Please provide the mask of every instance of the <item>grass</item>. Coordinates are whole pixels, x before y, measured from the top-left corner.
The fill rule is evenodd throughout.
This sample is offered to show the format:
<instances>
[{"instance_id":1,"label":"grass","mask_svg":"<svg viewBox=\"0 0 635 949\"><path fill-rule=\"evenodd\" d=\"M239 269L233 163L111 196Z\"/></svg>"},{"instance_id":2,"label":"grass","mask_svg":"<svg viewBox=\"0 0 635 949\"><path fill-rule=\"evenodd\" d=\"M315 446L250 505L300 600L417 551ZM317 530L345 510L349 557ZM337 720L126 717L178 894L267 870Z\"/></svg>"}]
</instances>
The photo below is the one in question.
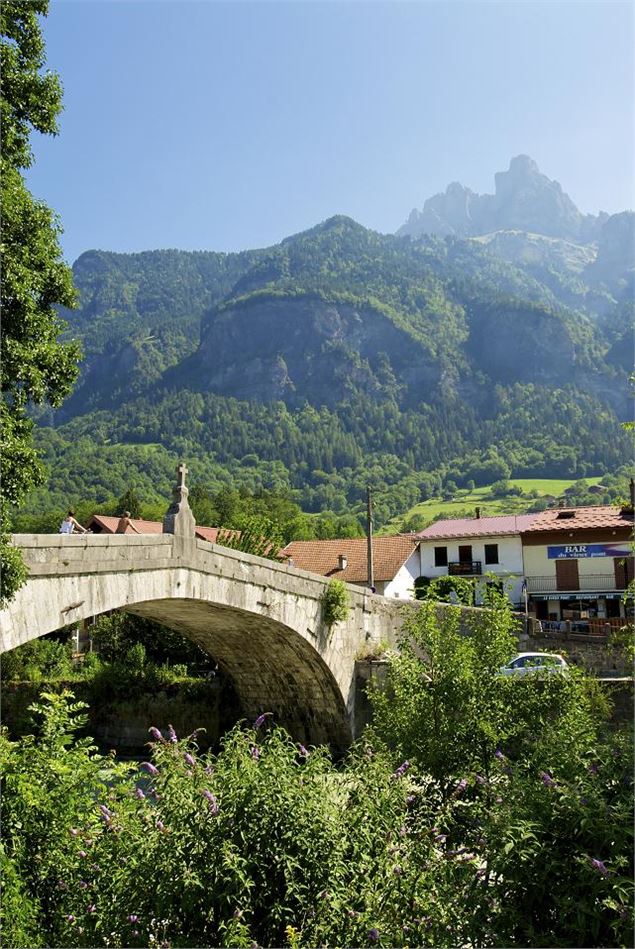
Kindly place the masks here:
<instances>
[{"instance_id":1,"label":"grass","mask_svg":"<svg viewBox=\"0 0 635 949\"><path fill-rule=\"evenodd\" d=\"M510 485L521 488L525 496L512 496L500 498L492 498L490 485L479 487L472 491L465 489L458 490L452 500L433 499L419 503L404 513L393 518L377 532L381 535L398 533L404 521L414 515L422 515L428 524L440 515L448 518L460 516L463 511L466 517L473 516L475 507L480 507L482 516L525 513L535 499L525 495L535 490L540 495L560 496L564 490L574 484L577 479L510 479ZM600 483L602 477L590 477L585 479L590 486Z\"/></svg>"}]
</instances>

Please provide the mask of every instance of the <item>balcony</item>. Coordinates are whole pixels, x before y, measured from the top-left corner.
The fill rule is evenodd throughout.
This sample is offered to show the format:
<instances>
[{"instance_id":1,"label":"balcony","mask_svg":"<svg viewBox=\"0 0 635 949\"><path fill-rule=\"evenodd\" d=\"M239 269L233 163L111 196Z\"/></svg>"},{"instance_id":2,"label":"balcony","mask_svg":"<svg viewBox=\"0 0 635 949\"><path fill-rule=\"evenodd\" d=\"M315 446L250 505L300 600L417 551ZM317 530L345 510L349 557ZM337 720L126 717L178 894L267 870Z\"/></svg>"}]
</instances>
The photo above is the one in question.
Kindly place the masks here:
<instances>
[{"instance_id":1,"label":"balcony","mask_svg":"<svg viewBox=\"0 0 635 949\"><path fill-rule=\"evenodd\" d=\"M527 588L529 593L543 594L552 592L556 593L569 592L583 593L588 592L620 592L625 589L625 585L617 585L615 574L599 574L588 576L579 576L578 588L559 586L555 576L545 577L527 577Z\"/></svg>"},{"instance_id":2,"label":"balcony","mask_svg":"<svg viewBox=\"0 0 635 949\"><path fill-rule=\"evenodd\" d=\"M480 561L461 561L457 562L448 562L448 576L478 576L482 574L482 565Z\"/></svg>"}]
</instances>

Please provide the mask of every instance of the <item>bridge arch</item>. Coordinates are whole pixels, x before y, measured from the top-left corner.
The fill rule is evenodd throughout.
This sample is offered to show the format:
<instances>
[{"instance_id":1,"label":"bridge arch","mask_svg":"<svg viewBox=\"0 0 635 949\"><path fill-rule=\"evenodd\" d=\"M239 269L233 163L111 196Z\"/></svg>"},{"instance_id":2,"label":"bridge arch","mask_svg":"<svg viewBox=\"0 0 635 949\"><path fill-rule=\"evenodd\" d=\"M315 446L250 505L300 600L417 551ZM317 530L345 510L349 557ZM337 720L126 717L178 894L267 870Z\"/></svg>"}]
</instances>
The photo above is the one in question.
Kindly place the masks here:
<instances>
[{"instance_id":1,"label":"bridge arch","mask_svg":"<svg viewBox=\"0 0 635 949\"><path fill-rule=\"evenodd\" d=\"M321 601L327 580L291 567L188 537L165 535L15 535L13 540L22 550L30 572L28 581L0 616L0 652L71 623L119 608L156 620L183 633L215 657L236 688L245 714L253 717L268 710L301 741L346 747L350 741L355 713L355 657L361 647L381 640L394 642L402 621L399 603L349 587L351 608L348 619L329 628L323 623Z\"/></svg>"}]
</instances>

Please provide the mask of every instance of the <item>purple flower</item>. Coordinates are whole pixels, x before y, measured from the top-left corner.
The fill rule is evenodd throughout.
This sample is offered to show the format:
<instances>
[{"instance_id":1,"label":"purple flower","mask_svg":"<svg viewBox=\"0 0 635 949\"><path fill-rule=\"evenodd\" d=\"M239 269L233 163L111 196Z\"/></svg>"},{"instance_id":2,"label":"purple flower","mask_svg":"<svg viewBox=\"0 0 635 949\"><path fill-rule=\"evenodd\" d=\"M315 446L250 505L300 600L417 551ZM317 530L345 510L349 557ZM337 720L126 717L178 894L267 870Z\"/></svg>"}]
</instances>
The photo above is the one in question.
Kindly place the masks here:
<instances>
[{"instance_id":1,"label":"purple flower","mask_svg":"<svg viewBox=\"0 0 635 949\"><path fill-rule=\"evenodd\" d=\"M368 937L371 942L377 942L379 939L379 933L377 929L375 928L371 928L368 933Z\"/></svg>"},{"instance_id":2,"label":"purple flower","mask_svg":"<svg viewBox=\"0 0 635 949\"><path fill-rule=\"evenodd\" d=\"M402 777L406 772L410 766L409 761L405 760L396 770L391 777L398 779Z\"/></svg>"},{"instance_id":3,"label":"purple flower","mask_svg":"<svg viewBox=\"0 0 635 949\"><path fill-rule=\"evenodd\" d=\"M70 828L69 832L72 837L76 837L79 836L80 831L75 828Z\"/></svg>"},{"instance_id":4,"label":"purple flower","mask_svg":"<svg viewBox=\"0 0 635 949\"><path fill-rule=\"evenodd\" d=\"M497 749L494 755L494 757L500 761L502 761L506 760L504 754L499 750L501 749Z\"/></svg>"},{"instance_id":5,"label":"purple flower","mask_svg":"<svg viewBox=\"0 0 635 949\"><path fill-rule=\"evenodd\" d=\"M148 730L152 737L157 741L163 741L163 737L161 731L157 728L155 726L151 726Z\"/></svg>"},{"instance_id":6,"label":"purple flower","mask_svg":"<svg viewBox=\"0 0 635 949\"><path fill-rule=\"evenodd\" d=\"M309 754L310 754L306 747L302 744L300 743L298 747L299 749L299 754L306 758L308 758Z\"/></svg>"},{"instance_id":7,"label":"purple flower","mask_svg":"<svg viewBox=\"0 0 635 949\"><path fill-rule=\"evenodd\" d=\"M591 858L591 866L603 876L607 876L609 872L604 862L595 858Z\"/></svg>"},{"instance_id":8,"label":"purple flower","mask_svg":"<svg viewBox=\"0 0 635 949\"><path fill-rule=\"evenodd\" d=\"M547 772L541 772L540 775L542 781L545 787L553 787L556 783L552 776Z\"/></svg>"},{"instance_id":9,"label":"purple flower","mask_svg":"<svg viewBox=\"0 0 635 949\"><path fill-rule=\"evenodd\" d=\"M168 735L170 743L178 743L178 738L175 731L173 726L170 723L168 726Z\"/></svg>"},{"instance_id":10,"label":"purple flower","mask_svg":"<svg viewBox=\"0 0 635 949\"><path fill-rule=\"evenodd\" d=\"M485 878L487 871L483 868L481 868L477 870L475 875L477 879L481 880Z\"/></svg>"},{"instance_id":11,"label":"purple flower","mask_svg":"<svg viewBox=\"0 0 635 949\"><path fill-rule=\"evenodd\" d=\"M212 792L207 789L206 788L203 792L204 797L207 799L211 813L215 815L218 813L219 809L216 797Z\"/></svg>"},{"instance_id":12,"label":"purple flower","mask_svg":"<svg viewBox=\"0 0 635 949\"><path fill-rule=\"evenodd\" d=\"M137 799L141 800L145 799L146 796L143 790L139 787L137 787L134 792Z\"/></svg>"},{"instance_id":13,"label":"purple flower","mask_svg":"<svg viewBox=\"0 0 635 949\"><path fill-rule=\"evenodd\" d=\"M487 780L484 776L477 774L476 776L476 780L479 785L487 785Z\"/></svg>"},{"instance_id":14,"label":"purple flower","mask_svg":"<svg viewBox=\"0 0 635 949\"><path fill-rule=\"evenodd\" d=\"M274 714L271 712L264 712L255 720L254 724L254 728L257 729L261 727L265 722L267 717Z\"/></svg>"},{"instance_id":15,"label":"purple flower","mask_svg":"<svg viewBox=\"0 0 635 949\"><path fill-rule=\"evenodd\" d=\"M197 765L196 764L195 760L192 755L186 752L184 755L184 759L187 764L191 767L193 768Z\"/></svg>"},{"instance_id":16,"label":"purple flower","mask_svg":"<svg viewBox=\"0 0 635 949\"><path fill-rule=\"evenodd\" d=\"M415 795L408 795L406 799L406 803L409 805L413 803L416 799Z\"/></svg>"},{"instance_id":17,"label":"purple flower","mask_svg":"<svg viewBox=\"0 0 635 949\"><path fill-rule=\"evenodd\" d=\"M206 775L211 775L215 772L213 766L209 765L204 769Z\"/></svg>"},{"instance_id":18,"label":"purple flower","mask_svg":"<svg viewBox=\"0 0 635 949\"><path fill-rule=\"evenodd\" d=\"M134 914L130 914L127 918L128 922L133 923L135 923L139 921L139 919L138 915Z\"/></svg>"},{"instance_id":19,"label":"purple flower","mask_svg":"<svg viewBox=\"0 0 635 949\"><path fill-rule=\"evenodd\" d=\"M87 856L87 852L83 850L80 850L78 855L82 858L88 857Z\"/></svg>"},{"instance_id":20,"label":"purple flower","mask_svg":"<svg viewBox=\"0 0 635 949\"><path fill-rule=\"evenodd\" d=\"M96 912L96 908L95 904L92 903L87 906L86 912L89 914L93 914Z\"/></svg>"},{"instance_id":21,"label":"purple flower","mask_svg":"<svg viewBox=\"0 0 635 949\"><path fill-rule=\"evenodd\" d=\"M75 921L75 916L73 915L67 915L66 918L67 921L71 923Z\"/></svg>"},{"instance_id":22,"label":"purple flower","mask_svg":"<svg viewBox=\"0 0 635 949\"><path fill-rule=\"evenodd\" d=\"M254 760L258 760L260 756L260 752L257 746L251 746L250 748L250 752L251 756Z\"/></svg>"},{"instance_id":23,"label":"purple flower","mask_svg":"<svg viewBox=\"0 0 635 949\"><path fill-rule=\"evenodd\" d=\"M82 880L80 880L79 883L79 887L83 889L84 889L88 888L88 884L86 881Z\"/></svg>"},{"instance_id":24,"label":"purple flower","mask_svg":"<svg viewBox=\"0 0 635 949\"><path fill-rule=\"evenodd\" d=\"M165 831L165 826L161 820L157 819L156 824L157 829L160 831Z\"/></svg>"},{"instance_id":25,"label":"purple flower","mask_svg":"<svg viewBox=\"0 0 635 949\"><path fill-rule=\"evenodd\" d=\"M153 764L149 762L142 762L139 766L139 768L144 770L148 773L154 776L159 774L158 768Z\"/></svg>"},{"instance_id":26,"label":"purple flower","mask_svg":"<svg viewBox=\"0 0 635 949\"><path fill-rule=\"evenodd\" d=\"M398 875L396 876L402 875L403 871L402 867L398 865L394 865L392 869L393 874Z\"/></svg>"},{"instance_id":27,"label":"purple flower","mask_svg":"<svg viewBox=\"0 0 635 949\"><path fill-rule=\"evenodd\" d=\"M99 808L102 817L107 824L112 820L112 812L104 805L100 803Z\"/></svg>"},{"instance_id":28,"label":"purple flower","mask_svg":"<svg viewBox=\"0 0 635 949\"><path fill-rule=\"evenodd\" d=\"M468 780L464 778L457 782L455 786L454 795L460 795L466 788L468 784Z\"/></svg>"},{"instance_id":29,"label":"purple flower","mask_svg":"<svg viewBox=\"0 0 635 949\"><path fill-rule=\"evenodd\" d=\"M439 844L444 843L447 839L447 835L445 834L438 834L434 837L434 841Z\"/></svg>"},{"instance_id":30,"label":"purple flower","mask_svg":"<svg viewBox=\"0 0 635 949\"><path fill-rule=\"evenodd\" d=\"M597 774L599 769L598 764L597 762L593 762L589 767L588 771L592 774Z\"/></svg>"}]
</instances>

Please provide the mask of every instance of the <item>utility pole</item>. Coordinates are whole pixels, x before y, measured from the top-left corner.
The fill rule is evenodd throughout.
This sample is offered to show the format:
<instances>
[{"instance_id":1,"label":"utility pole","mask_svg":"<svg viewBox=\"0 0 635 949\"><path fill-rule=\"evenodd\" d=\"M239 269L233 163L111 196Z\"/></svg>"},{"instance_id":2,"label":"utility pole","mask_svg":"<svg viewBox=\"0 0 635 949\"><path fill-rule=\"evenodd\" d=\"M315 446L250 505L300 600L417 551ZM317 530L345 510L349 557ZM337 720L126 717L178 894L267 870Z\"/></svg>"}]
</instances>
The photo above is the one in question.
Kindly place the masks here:
<instances>
[{"instance_id":1,"label":"utility pole","mask_svg":"<svg viewBox=\"0 0 635 949\"><path fill-rule=\"evenodd\" d=\"M367 564L368 586L373 592L375 591L374 582L373 557L373 530L372 507L371 489L369 485L367 488Z\"/></svg>"}]
</instances>

